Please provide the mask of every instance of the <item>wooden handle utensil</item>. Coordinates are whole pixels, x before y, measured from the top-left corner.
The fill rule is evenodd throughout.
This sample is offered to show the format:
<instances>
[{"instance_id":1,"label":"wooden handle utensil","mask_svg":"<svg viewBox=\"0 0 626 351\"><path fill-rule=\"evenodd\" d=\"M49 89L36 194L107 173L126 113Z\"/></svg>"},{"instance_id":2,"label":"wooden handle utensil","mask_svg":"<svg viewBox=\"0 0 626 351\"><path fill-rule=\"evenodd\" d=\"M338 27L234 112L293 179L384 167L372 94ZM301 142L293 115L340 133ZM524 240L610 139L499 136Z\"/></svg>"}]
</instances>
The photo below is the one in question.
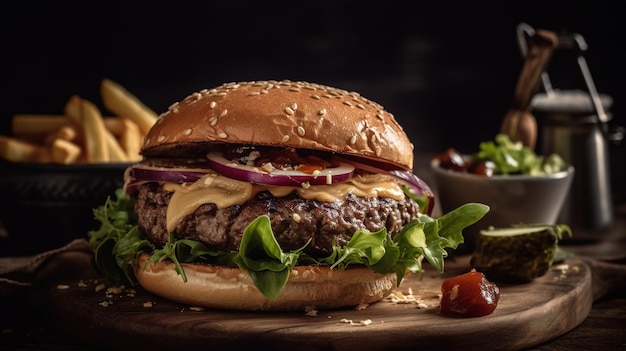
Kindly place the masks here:
<instances>
[{"instance_id":1,"label":"wooden handle utensil","mask_svg":"<svg viewBox=\"0 0 626 351\"><path fill-rule=\"evenodd\" d=\"M511 108L506 114L501 126L500 132L506 134L514 141L519 141L532 149L535 147L537 135L537 124L534 116L530 113L529 108L532 96L536 91L541 80L541 76L551 58L554 51L558 45L558 39L556 34L550 31L539 29L534 32L528 39L528 48L524 63L518 79L514 94Z\"/></svg>"}]
</instances>

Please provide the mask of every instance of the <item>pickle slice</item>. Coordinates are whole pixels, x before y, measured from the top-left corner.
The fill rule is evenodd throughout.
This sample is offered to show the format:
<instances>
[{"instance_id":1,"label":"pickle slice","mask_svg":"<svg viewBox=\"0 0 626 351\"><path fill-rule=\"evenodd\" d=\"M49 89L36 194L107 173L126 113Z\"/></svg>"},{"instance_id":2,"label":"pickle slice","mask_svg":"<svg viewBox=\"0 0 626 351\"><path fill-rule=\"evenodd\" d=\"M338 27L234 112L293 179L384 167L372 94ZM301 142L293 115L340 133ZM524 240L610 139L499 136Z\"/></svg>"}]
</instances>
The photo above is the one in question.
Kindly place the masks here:
<instances>
[{"instance_id":1,"label":"pickle slice","mask_svg":"<svg viewBox=\"0 0 626 351\"><path fill-rule=\"evenodd\" d=\"M481 231L474 251L470 261L471 266L477 270L484 273L487 278L493 281L520 283L529 282L547 273L555 258L558 241L561 237L562 231L571 232L567 226L547 225L525 225L506 228L498 228Z\"/></svg>"}]
</instances>

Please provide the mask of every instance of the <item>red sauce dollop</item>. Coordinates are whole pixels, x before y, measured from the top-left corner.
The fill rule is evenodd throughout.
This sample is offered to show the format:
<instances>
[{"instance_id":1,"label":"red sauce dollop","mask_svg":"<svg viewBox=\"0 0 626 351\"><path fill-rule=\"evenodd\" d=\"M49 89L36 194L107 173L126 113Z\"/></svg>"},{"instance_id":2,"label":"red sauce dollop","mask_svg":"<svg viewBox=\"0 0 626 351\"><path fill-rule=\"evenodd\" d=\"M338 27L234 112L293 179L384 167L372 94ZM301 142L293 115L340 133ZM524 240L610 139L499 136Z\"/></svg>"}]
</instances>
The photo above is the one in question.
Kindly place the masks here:
<instances>
[{"instance_id":1,"label":"red sauce dollop","mask_svg":"<svg viewBox=\"0 0 626 351\"><path fill-rule=\"evenodd\" d=\"M500 292L497 285L487 280L484 274L473 269L470 272L446 279L442 284L442 295L440 303L440 311L443 315L462 317L477 317L491 314L497 306L500 296Z\"/></svg>"}]
</instances>

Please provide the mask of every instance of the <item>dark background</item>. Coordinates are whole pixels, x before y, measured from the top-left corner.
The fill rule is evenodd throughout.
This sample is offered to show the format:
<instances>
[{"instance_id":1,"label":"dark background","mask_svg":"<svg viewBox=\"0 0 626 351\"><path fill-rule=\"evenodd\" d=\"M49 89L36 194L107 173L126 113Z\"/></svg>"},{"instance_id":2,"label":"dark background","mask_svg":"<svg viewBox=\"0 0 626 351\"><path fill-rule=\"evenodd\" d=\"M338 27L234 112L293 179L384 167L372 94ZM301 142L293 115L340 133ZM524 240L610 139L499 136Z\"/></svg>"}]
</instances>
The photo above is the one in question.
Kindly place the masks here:
<instances>
[{"instance_id":1,"label":"dark background","mask_svg":"<svg viewBox=\"0 0 626 351\"><path fill-rule=\"evenodd\" d=\"M231 1L176 2L157 1L141 3L126 1L64 2L3 2L0 16L2 61L1 134L9 133L11 115L18 113L60 114L70 95L78 94L102 107L99 92L100 80L109 77L127 88L158 113L194 91L232 81L276 79L305 80L357 91L387 107L404 126L418 150L436 152L452 146L466 152L475 151L479 142L493 138L508 107L523 63L516 39L516 27L521 22L557 32L565 30L582 34L589 45L586 58L599 91L614 97L612 125L626 125L626 89L623 82L626 72L626 33L623 6L616 1L467 1L396 2L392 1ZM572 52L557 52L549 69L555 88L585 88ZM625 159L622 145L611 149L618 189L626 177L617 170Z\"/></svg>"}]
</instances>

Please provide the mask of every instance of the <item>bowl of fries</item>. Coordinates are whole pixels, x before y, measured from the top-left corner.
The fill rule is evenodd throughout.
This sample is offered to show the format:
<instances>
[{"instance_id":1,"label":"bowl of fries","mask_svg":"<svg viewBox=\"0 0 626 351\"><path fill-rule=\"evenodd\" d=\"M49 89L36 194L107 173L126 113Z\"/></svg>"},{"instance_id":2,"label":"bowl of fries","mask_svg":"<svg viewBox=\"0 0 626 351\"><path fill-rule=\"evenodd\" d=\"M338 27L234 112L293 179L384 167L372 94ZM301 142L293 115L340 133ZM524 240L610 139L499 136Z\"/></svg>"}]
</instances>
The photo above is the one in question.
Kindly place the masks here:
<instances>
[{"instance_id":1,"label":"bowl of fries","mask_svg":"<svg viewBox=\"0 0 626 351\"><path fill-rule=\"evenodd\" d=\"M36 254L60 247L77 238L86 238L89 230L97 228L92 210L103 203L123 186L124 172L132 164L142 159L139 151L145 135L157 119L157 115L123 87L107 78L102 81L101 90L104 105L110 114L103 114L92 102L75 95L68 100L63 113L56 115L37 115L21 114L13 116L11 136L0 136L0 189L4 197L0 204L0 224L8 234L6 238L0 238L0 255L25 255Z\"/></svg>"}]
</instances>

